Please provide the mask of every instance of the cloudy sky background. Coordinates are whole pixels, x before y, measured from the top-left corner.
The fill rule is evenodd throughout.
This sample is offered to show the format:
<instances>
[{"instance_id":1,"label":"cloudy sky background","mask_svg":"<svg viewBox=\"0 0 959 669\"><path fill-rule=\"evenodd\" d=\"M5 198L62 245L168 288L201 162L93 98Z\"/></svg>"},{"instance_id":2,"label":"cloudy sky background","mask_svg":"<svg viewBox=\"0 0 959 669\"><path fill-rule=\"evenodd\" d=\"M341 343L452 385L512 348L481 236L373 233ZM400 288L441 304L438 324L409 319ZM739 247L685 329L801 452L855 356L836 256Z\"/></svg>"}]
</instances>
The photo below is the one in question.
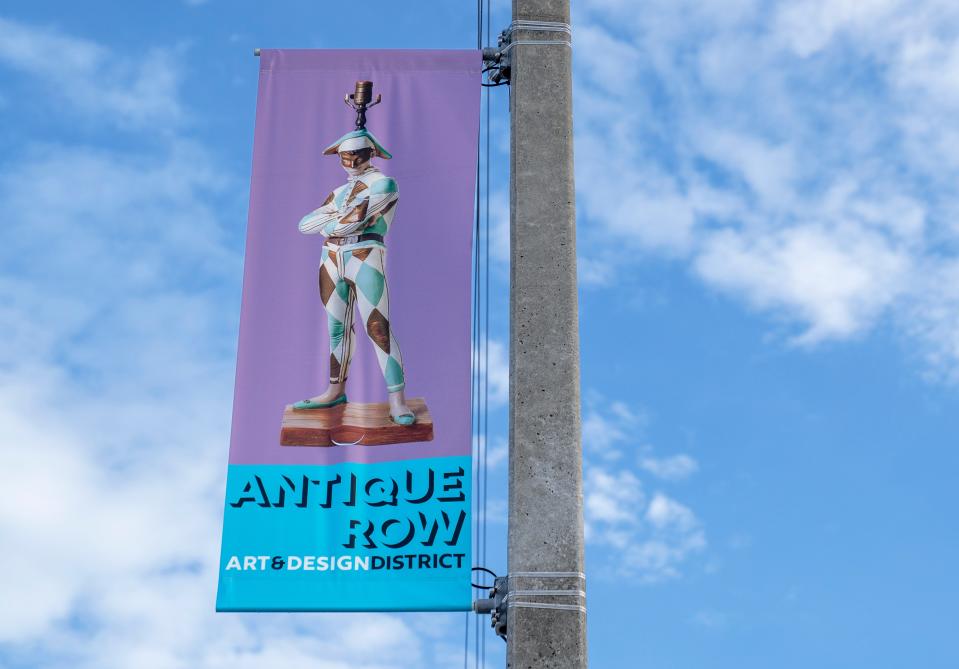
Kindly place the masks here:
<instances>
[{"instance_id":1,"label":"cloudy sky background","mask_svg":"<svg viewBox=\"0 0 959 669\"><path fill-rule=\"evenodd\" d=\"M959 533L955 520L959 393L959 10L946 1L594 0L576 3L574 22L583 399L591 659L594 667L954 667ZM31 3L12 0L0 12L0 432L0 667L240 669L279 666L367 669L462 666L464 615L214 615L213 607L231 399L257 69L251 47L391 47L470 48L475 42L475 5L367 2L362 31L348 30L349 7L247 2ZM489 567L504 572L507 149L506 92L496 88L493 102L491 502ZM502 643L489 639L488 665L502 667ZM496 2L494 31L508 24L508 5Z\"/></svg>"}]
</instances>

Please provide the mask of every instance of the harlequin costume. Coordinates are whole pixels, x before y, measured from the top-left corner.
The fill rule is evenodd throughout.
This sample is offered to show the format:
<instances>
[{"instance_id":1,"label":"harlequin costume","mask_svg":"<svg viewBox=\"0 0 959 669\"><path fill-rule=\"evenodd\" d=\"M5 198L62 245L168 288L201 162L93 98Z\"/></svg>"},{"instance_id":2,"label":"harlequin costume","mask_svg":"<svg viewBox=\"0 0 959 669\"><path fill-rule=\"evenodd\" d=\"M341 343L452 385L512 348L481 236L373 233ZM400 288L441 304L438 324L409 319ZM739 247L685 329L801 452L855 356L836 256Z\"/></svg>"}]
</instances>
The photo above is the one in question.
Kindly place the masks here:
<instances>
[{"instance_id":1,"label":"harlequin costume","mask_svg":"<svg viewBox=\"0 0 959 669\"><path fill-rule=\"evenodd\" d=\"M345 167L349 175L348 181L331 192L322 206L305 216L299 223L299 231L305 234L323 234L326 238L319 273L320 294L327 312L330 344L330 383L342 383L346 381L355 344L354 327L354 305L359 307L363 327L372 343L389 393L401 391L406 387L401 353L389 320L389 294L385 268L386 248L384 238L390 227L398 200L397 180L385 175L368 161L355 168ZM374 157L389 159L391 155L367 129L361 128L346 134L324 150L325 155L360 152L366 148ZM411 413L393 419L401 424L410 424L414 421ZM324 408L308 400L296 404L295 408ZM346 402L345 395L323 406Z\"/></svg>"}]
</instances>

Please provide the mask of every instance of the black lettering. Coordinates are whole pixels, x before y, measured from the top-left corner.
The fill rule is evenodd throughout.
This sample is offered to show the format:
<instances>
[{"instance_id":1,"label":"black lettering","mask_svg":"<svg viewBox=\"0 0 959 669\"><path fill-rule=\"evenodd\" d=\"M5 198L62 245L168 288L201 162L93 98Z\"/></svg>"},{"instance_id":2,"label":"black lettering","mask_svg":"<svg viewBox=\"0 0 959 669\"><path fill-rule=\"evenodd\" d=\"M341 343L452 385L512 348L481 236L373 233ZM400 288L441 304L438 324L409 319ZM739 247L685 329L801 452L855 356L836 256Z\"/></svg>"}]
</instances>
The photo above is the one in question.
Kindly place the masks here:
<instances>
[{"instance_id":1,"label":"black lettering","mask_svg":"<svg viewBox=\"0 0 959 669\"><path fill-rule=\"evenodd\" d=\"M415 497L411 496L406 498L406 501L412 504L421 504L431 499L434 493L434 470L429 467L426 490L421 496ZM413 495L414 485L414 479L413 472L408 470L406 473L406 491L409 495Z\"/></svg>"},{"instance_id":2,"label":"black lettering","mask_svg":"<svg viewBox=\"0 0 959 669\"><path fill-rule=\"evenodd\" d=\"M357 479L355 474L350 474L350 490L349 499L343 504L346 506L355 506L356 502L356 497Z\"/></svg>"},{"instance_id":3,"label":"black lettering","mask_svg":"<svg viewBox=\"0 0 959 669\"><path fill-rule=\"evenodd\" d=\"M369 480L365 486L365 493L368 499L379 497L374 501L367 501L368 506L379 507L388 505L393 506L397 506L398 483L394 480L390 478L391 487L381 478L376 477Z\"/></svg>"},{"instance_id":4,"label":"black lettering","mask_svg":"<svg viewBox=\"0 0 959 669\"><path fill-rule=\"evenodd\" d=\"M341 475L337 474L335 478L331 479L326 482L326 491L325 489L326 496L324 501L320 505L321 508L331 508L333 501L333 488L342 481ZM319 481L312 481L315 483L319 483Z\"/></svg>"},{"instance_id":5,"label":"black lettering","mask_svg":"<svg viewBox=\"0 0 959 669\"><path fill-rule=\"evenodd\" d=\"M450 496L441 496L436 499L441 502L450 502L465 501L465 495L462 490L463 486L463 482L462 478L466 472L461 466L457 470L450 472L444 472L443 476L444 482L442 489L444 493L459 490L458 494ZM457 479L449 483L445 482L448 479Z\"/></svg>"},{"instance_id":6,"label":"black lettering","mask_svg":"<svg viewBox=\"0 0 959 669\"><path fill-rule=\"evenodd\" d=\"M400 548L409 544L412 540L415 534L416 529L412 520L407 519L408 529L407 533L400 539L393 543L387 541L383 541L383 545L389 548ZM381 530L384 538L388 535L389 529L393 526L402 524L402 521L395 519L389 519L383 522Z\"/></svg>"},{"instance_id":7,"label":"black lettering","mask_svg":"<svg viewBox=\"0 0 959 669\"><path fill-rule=\"evenodd\" d=\"M256 497L250 496L241 497L237 502L230 503L232 507L237 508L248 502L256 502L258 506L266 508L271 506L267 492L260 476L253 476L260 496L258 501ZM241 492L248 493L252 491L252 484L248 481Z\"/></svg>"},{"instance_id":8,"label":"black lettering","mask_svg":"<svg viewBox=\"0 0 959 669\"><path fill-rule=\"evenodd\" d=\"M429 531L428 537L420 543L425 546L433 546L439 530L439 522L434 518L432 522L428 521L426 515L421 512L418 514L422 528ZM451 538L444 542L451 547L456 544L466 518L466 514L465 510L461 510L458 515L455 525L452 529ZM449 516L446 512L441 512L441 516L446 530L450 530L451 520Z\"/></svg>"},{"instance_id":9,"label":"black lettering","mask_svg":"<svg viewBox=\"0 0 959 669\"><path fill-rule=\"evenodd\" d=\"M350 533L348 542L342 545L346 548L355 548L356 540L356 534L352 530L363 525L363 521L359 520L351 519L349 523ZM365 548L375 548L377 547L371 536L375 529L374 523L371 521L367 521L367 526L362 535L366 540Z\"/></svg>"}]
</instances>

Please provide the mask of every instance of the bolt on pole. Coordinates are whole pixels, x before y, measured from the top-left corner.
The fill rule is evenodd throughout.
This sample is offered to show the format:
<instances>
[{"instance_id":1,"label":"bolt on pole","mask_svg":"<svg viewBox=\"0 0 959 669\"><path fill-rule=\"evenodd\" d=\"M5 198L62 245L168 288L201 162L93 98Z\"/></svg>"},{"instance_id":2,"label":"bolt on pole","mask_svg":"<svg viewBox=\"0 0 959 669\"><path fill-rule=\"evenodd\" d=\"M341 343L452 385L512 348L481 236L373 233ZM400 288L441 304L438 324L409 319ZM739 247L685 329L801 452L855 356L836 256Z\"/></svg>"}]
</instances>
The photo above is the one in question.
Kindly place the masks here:
<instances>
[{"instance_id":1,"label":"bolt on pole","mask_svg":"<svg viewBox=\"0 0 959 669\"><path fill-rule=\"evenodd\" d=\"M511 168L510 430L508 562L509 582L507 667L518 668L578 669L587 667L584 560L582 466L572 127L571 49L558 27L570 24L569 0L514 0L510 55Z\"/></svg>"}]
</instances>

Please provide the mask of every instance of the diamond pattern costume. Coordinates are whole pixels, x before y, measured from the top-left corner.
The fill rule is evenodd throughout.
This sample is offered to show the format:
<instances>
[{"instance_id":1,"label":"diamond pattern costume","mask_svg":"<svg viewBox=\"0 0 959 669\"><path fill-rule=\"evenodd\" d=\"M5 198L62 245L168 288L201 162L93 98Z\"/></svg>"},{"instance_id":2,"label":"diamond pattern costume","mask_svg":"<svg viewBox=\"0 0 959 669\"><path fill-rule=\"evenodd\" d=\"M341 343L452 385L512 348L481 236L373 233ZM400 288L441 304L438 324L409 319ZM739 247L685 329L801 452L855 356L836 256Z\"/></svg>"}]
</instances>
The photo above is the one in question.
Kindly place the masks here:
<instances>
[{"instance_id":1,"label":"diamond pattern costume","mask_svg":"<svg viewBox=\"0 0 959 669\"><path fill-rule=\"evenodd\" d=\"M405 382L401 353L389 321L389 295L385 267L386 248L383 239L393 219L398 198L398 183L367 162L365 168L351 172L347 183L335 189L321 206L300 220L299 231L305 234L322 234L327 238L319 271L320 294L327 312L330 343L330 383L343 383L347 378L350 361L355 348L354 307L358 305L364 329L373 346L389 392L404 390ZM328 153L369 148L377 157L392 157L367 130L361 129L346 134L323 152Z\"/></svg>"}]
</instances>

